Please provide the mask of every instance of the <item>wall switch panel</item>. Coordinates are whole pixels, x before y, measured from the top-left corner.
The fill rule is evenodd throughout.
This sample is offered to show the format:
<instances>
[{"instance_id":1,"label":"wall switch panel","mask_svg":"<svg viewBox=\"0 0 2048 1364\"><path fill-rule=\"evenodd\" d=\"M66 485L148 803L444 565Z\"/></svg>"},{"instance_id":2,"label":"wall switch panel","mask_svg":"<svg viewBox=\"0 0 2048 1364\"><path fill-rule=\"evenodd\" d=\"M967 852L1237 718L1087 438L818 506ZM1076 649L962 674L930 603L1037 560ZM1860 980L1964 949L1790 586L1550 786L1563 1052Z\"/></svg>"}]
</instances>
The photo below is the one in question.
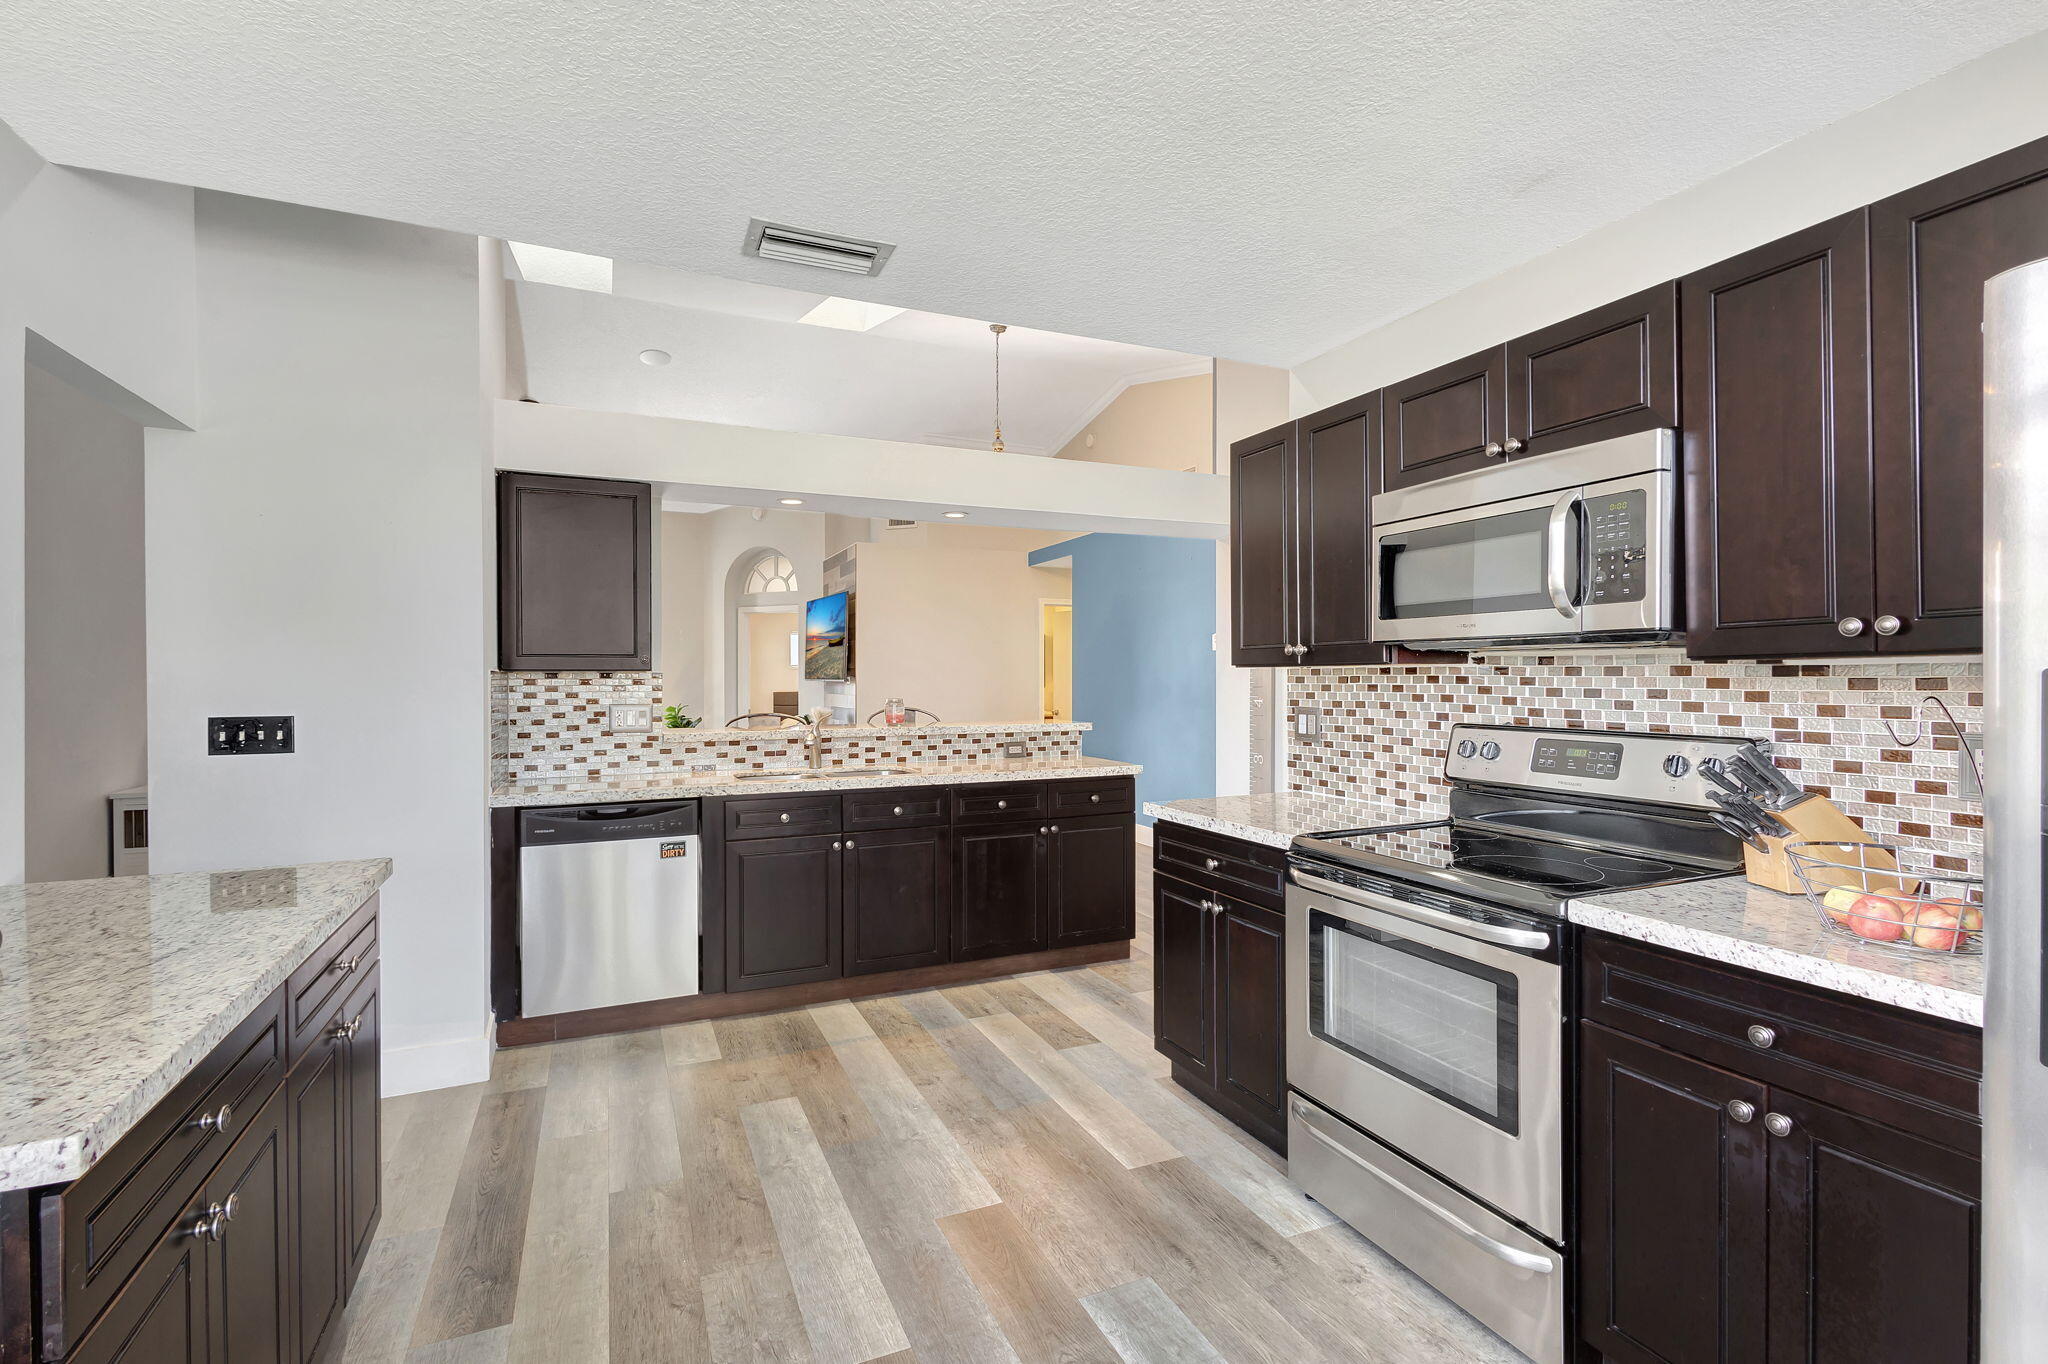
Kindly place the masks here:
<instances>
[{"instance_id":1,"label":"wall switch panel","mask_svg":"<svg viewBox=\"0 0 2048 1364\"><path fill-rule=\"evenodd\" d=\"M650 732L653 727L653 710L650 704L637 703L613 704L608 707L607 728L613 732Z\"/></svg>"},{"instance_id":2,"label":"wall switch panel","mask_svg":"<svg viewBox=\"0 0 2048 1364\"><path fill-rule=\"evenodd\" d=\"M295 724L293 716L237 716L233 717L211 717L208 721L208 755L277 754L295 752Z\"/></svg>"},{"instance_id":3,"label":"wall switch panel","mask_svg":"<svg viewBox=\"0 0 2048 1364\"><path fill-rule=\"evenodd\" d=\"M1306 706L1296 707L1294 714L1293 736L1298 739L1318 739L1321 734L1321 712L1319 708Z\"/></svg>"}]
</instances>

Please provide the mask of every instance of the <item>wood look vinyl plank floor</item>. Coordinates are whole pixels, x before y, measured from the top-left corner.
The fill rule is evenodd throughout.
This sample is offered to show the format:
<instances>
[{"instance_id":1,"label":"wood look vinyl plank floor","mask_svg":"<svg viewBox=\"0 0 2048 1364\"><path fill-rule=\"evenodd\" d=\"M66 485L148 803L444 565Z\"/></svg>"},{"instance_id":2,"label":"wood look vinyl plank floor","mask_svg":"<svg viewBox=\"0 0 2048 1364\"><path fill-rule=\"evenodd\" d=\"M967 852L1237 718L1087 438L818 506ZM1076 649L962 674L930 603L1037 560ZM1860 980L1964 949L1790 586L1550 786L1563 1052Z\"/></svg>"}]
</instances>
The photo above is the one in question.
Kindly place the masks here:
<instances>
[{"instance_id":1,"label":"wood look vinyl plank floor","mask_svg":"<svg viewBox=\"0 0 2048 1364\"><path fill-rule=\"evenodd\" d=\"M386 1100L384 1220L348 1310L320 1364L722 1364L750 1361L898 1364L1167 1363L1511 1364L1523 1358L1286 1181L1284 1164L1173 1083L1151 1043L1150 877L1143 874L1132 960L499 1052L488 1083Z\"/></svg>"}]
</instances>

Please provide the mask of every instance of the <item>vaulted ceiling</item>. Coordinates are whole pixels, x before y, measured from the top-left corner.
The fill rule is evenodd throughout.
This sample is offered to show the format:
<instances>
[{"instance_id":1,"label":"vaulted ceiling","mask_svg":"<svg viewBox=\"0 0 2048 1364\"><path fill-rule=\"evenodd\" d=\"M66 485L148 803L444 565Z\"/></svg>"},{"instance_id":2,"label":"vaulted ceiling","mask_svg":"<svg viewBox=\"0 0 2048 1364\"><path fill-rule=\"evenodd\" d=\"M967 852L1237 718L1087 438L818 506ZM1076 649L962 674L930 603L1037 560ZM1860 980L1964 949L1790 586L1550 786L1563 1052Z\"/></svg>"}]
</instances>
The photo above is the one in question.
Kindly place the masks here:
<instances>
[{"instance_id":1,"label":"vaulted ceiling","mask_svg":"<svg viewBox=\"0 0 2048 1364\"><path fill-rule=\"evenodd\" d=\"M880 238L899 247L883 276L824 285L845 296L1179 350L1287 365L2044 26L2040 0L1547 0L1422 0L1394 6L1323 0L1280 6L1229 0L1051 0L1009 7L938 0L605 5L464 0L355 0L348 5L49 0L9 6L0 47L0 115L51 160L795 287L819 288L815 273L739 255L750 216Z\"/></svg>"}]
</instances>

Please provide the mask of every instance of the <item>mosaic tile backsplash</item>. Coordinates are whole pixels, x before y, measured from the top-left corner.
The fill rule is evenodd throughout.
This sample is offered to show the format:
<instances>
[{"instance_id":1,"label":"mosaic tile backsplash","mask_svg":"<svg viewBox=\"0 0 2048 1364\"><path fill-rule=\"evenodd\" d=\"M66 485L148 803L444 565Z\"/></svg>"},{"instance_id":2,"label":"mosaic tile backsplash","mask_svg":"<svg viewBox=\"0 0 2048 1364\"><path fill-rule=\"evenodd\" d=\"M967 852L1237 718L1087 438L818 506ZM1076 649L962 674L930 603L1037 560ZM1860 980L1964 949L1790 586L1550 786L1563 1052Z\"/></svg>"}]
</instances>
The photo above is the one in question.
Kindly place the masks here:
<instances>
[{"instance_id":1,"label":"mosaic tile backsplash","mask_svg":"<svg viewBox=\"0 0 2048 1364\"><path fill-rule=\"evenodd\" d=\"M803 730L670 729L658 727L663 700L659 673L493 673L491 677L492 753L491 781L494 790L517 786L571 786L645 776L657 779L700 771L762 770L805 765ZM1003 758L1005 744L1022 742L1031 760L1080 757L1083 726L993 725L947 725L888 732L873 728L827 729L823 761L828 768ZM658 728L646 733L612 733L608 728L608 707L618 704L652 705Z\"/></svg>"},{"instance_id":2,"label":"mosaic tile backsplash","mask_svg":"<svg viewBox=\"0 0 2048 1364\"><path fill-rule=\"evenodd\" d=\"M1886 718L1911 738L1920 695L1941 696L1968 734L1981 732L1984 678L1978 661L1842 663L1690 662L1677 650L1605 654L1492 656L1446 665L1291 670L1287 678L1287 706L1321 708L1321 738L1291 741L1290 788L1439 810L1448 792L1442 776L1447 737L1455 723L1520 724L1741 736L1768 740L1772 756L1795 782L1832 800L1874 836L1926 857L1932 866L1979 872L1982 820L1979 801L1959 795L1956 743L1945 725L1929 720L1926 738L1908 750L1886 732Z\"/></svg>"}]
</instances>

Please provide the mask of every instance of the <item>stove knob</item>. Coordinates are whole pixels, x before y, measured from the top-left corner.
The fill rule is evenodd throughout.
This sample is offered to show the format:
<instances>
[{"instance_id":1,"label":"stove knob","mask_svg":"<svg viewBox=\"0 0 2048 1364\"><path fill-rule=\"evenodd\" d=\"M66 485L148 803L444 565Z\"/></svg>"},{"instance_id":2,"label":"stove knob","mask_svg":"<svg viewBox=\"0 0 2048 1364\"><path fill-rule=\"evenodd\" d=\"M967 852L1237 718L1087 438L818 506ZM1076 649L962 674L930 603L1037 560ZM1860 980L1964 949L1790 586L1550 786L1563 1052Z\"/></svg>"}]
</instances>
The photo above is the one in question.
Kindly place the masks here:
<instances>
[{"instance_id":1,"label":"stove knob","mask_svg":"<svg viewBox=\"0 0 2048 1364\"><path fill-rule=\"evenodd\" d=\"M1663 770L1670 776L1675 778L1684 777L1690 769L1691 765L1687 758L1678 754L1671 754L1662 762Z\"/></svg>"},{"instance_id":2,"label":"stove knob","mask_svg":"<svg viewBox=\"0 0 2048 1364\"><path fill-rule=\"evenodd\" d=\"M1497 759L1501 753L1500 747L1496 742L1486 741L1479 750L1480 757L1485 760L1490 761Z\"/></svg>"},{"instance_id":3,"label":"stove knob","mask_svg":"<svg viewBox=\"0 0 2048 1364\"><path fill-rule=\"evenodd\" d=\"M1457 755L1462 758L1471 758L1476 751L1476 746L1473 741L1467 739L1459 742L1456 749Z\"/></svg>"}]
</instances>

